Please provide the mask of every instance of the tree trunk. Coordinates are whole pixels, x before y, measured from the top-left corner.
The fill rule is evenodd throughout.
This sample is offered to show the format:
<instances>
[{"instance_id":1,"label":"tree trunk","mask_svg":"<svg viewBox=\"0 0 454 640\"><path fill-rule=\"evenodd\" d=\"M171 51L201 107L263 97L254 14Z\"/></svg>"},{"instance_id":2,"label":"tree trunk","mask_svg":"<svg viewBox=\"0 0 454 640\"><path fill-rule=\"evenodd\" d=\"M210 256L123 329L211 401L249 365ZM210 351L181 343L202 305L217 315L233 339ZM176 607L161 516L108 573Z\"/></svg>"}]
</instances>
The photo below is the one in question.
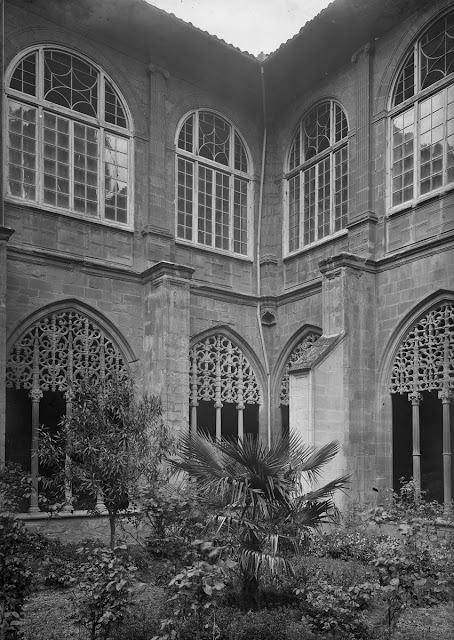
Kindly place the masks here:
<instances>
[{"instance_id":1,"label":"tree trunk","mask_svg":"<svg viewBox=\"0 0 454 640\"><path fill-rule=\"evenodd\" d=\"M109 514L110 536L110 548L114 550L115 544L116 522L116 516L115 512L110 512L109 510Z\"/></svg>"}]
</instances>

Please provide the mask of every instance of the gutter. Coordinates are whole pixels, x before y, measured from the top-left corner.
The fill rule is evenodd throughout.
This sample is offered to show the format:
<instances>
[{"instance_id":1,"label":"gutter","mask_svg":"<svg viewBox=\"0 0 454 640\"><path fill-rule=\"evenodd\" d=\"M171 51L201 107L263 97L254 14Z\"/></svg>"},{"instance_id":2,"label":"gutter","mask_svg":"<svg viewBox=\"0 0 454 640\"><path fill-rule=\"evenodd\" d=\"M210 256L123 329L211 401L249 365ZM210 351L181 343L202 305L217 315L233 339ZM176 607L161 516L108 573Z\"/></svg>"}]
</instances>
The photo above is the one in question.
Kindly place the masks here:
<instances>
[{"instance_id":1,"label":"gutter","mask_svg":"<svg viewBox=\"0 0 454 640\"><path fill-rule=\"evenodd\" d=\"M263 132L262 155L262 160L260 182L260 188L257 235L256 246L256 256L257 264L256 269L257 283L256 287L257 299L257 321L260 337L264 360L265 369L267 381L267 441L268 449L271 449L271 382L269 362L263 331L263 327L261 321L261 268L260 264L261 256L261 236L262 224L263 202L264 180L267 145L266 106L264 72L264 67L261 63L261 75L262 103L264 127Z\"/></svg>"}]
</instances>

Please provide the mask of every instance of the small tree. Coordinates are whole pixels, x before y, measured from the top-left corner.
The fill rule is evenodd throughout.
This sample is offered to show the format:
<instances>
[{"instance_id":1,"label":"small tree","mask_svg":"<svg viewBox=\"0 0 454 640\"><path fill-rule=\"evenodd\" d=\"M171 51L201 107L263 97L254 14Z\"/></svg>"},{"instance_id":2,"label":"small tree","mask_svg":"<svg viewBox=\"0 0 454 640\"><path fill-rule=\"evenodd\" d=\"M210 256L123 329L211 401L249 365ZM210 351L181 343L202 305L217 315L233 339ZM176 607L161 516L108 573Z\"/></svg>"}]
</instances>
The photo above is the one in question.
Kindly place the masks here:
<instances>
[{"instance_id":1,"label":"small tree","mask_svg":"<svg viewBox=\"0 0 454 640\"><path fill-rule=\"evenodd\" d=\"M96 383L85 381L77 389L72 398L71 411L62 421L60 430L55 435L43 426L40 431L39 461L52 472L43 478L44 490L54 494L54 499L59 507L65 503L63 493L65 487L71 486L75 498L84 497L92 504L101 496L109 515L111 548L115 545L116 520L119 512L133 502L142 483L156 481L159 476L163 455L169 452L171 441L168 431L162 420L161 402L158 398L144 395L138 402L131 377L115 375L102 382Z\"/></svg>"},{"instance_id":2,"label":"small tree","mask_svg":"<svg viewBox=\"0 0 454 640\"><path fill-rule=\"evenodd\" d=\"M316 488L309 488L320 476L325 465L338 453L339 443L333 442L318 449L304 445L299 437L294 435L274 443L270 449L260 440L246 437L242 441L224 440L213 442L207 436L187 433L181 436L179 443L179 457L172 463L177 470L188 473L201 494L211 506L214 515L211 521L217 524L217 533L225 532L234 557L238 564L242 586L242 600L245 607L257 606L260 573L265 566L273 573L284 571L292 573L292 566L288 556L288 550L296 547L303 529L317 526L333 509L332 495L335 490L344 488L350 476L344 475Z\"/></svg>"}]
</instances>

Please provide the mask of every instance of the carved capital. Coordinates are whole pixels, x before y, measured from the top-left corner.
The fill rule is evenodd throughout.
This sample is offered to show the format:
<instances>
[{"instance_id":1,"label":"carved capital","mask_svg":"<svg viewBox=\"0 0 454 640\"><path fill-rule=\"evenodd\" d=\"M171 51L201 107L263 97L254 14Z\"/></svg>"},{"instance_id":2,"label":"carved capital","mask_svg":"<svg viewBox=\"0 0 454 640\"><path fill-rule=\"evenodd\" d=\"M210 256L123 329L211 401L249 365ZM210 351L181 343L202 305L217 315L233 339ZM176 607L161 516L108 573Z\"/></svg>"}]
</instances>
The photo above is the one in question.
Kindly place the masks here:
<instances>
[{"instance_id":1,"label":"carved capital","mask_svg":"<svg viewBox=\"0 0 454 640\"><path fill-rule=\"evenodd\" d=\"M452 396L452 390L448 388L444 389L443 389L438 392L438 397L442 402L444 404L449 404Z\"/></svg>"},{"instance_id":2,"label":"carved capital","mask_svg":"<svg viewBox=\"0 0 454 640\"><path fill-rule=\"evenodd\" d=\"M43 396L43 391L40 389L33 389L29 391L29 396L33 403L34 402L40 402Z\"/></svg>"},{"instance_id":3,"label":"carved capital","mask_svg":"<svg viewBox=\"0 0 454 640\"><path fill-rule=\"evenodd\" d=\"M413 406L418 405L419 405L422 400L422 394L418 392L413 392L408 394L408 398L411 402Z\"/></svg>"},{"instance_id":4,"label":"carved capital","mask_svg":"<svg viewBox=\"0 0 454 640\"><path fill-rule=\"evenodd\" d=\"M352 55L351 60L352 63L357 63L361 55L368 56L369 56L372 48L371 43L367 42L366 44L361 47Z\"/></svg>"}]
</instances>

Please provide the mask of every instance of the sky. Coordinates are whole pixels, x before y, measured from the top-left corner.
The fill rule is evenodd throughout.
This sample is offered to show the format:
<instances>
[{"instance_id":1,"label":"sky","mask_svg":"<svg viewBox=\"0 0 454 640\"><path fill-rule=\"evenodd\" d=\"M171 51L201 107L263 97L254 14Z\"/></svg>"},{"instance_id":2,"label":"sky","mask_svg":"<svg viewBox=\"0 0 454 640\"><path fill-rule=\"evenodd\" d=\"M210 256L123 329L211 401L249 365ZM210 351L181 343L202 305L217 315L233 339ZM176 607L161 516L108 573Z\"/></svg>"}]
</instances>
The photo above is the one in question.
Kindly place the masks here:
<instances>
[{"instance_id":1,"label":"sky","mask_svg":"<svg viewBox=\"0 0 454 640\"><path fill-rule=\"evenodd\" d=\"M284 42L296 35L304 24L316 15L332 1L330 0L146 0L151 4L171 13L201 29L210 33L243 50L255 55L263 52L268 54L274 51Z\"/></svg>"}]
</instances>

